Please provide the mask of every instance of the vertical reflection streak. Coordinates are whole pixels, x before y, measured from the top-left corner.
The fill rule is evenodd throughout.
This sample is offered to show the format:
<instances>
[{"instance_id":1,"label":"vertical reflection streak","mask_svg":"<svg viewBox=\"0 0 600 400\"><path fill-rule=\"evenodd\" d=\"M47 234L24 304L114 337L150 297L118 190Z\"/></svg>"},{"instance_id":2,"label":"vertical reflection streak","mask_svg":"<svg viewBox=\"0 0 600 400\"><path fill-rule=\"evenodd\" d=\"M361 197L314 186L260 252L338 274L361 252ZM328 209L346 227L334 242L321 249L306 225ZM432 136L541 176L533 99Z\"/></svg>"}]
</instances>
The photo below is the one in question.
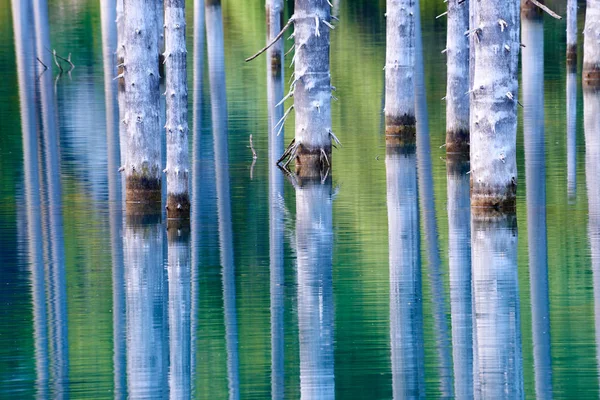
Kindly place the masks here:
<instances>
[{"instance_id":1,"label":"vertical reflection streak","mask_svg":"<svg viewBox=\"0 0 600 400\"><path fill-rule=\"evenodd\" d=\"M577 70L576 66L569 66L567 73L567 107L567 193L570 200L575 199L577 188L577 150L576 146L577 122Z\"/></svg>"}]
</instances>

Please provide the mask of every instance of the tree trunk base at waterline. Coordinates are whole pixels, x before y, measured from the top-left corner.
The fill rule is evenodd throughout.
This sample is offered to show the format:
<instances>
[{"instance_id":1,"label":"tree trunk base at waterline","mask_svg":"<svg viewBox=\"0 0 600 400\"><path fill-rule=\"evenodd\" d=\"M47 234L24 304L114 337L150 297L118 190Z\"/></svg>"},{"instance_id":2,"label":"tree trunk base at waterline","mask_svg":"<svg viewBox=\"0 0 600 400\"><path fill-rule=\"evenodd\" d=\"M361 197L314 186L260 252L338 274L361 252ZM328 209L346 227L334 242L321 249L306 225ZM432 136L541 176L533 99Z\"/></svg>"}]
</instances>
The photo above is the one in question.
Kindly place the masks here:
<instances>
[{"instance_id":1,"label":"tree trunk base at waterline","mask_svg":"<svg viewBox=\"0 0 600 400\"><path fill-rule=\"evenodd\" d=\"M448 153L446 159L447 176L462 177L468 174L470 169L470 162L469 153Z\"/></svg>"},{"instance_id":2,"label":"tree trunk base at waterline","mask_svg":"<svg viewBox=\"0 0 600 400\"><path fill-rule=\"evenodd\" d=\"M166 208L167 212L167 219L190 219L190 201L189 196L186 192L185 194L167 194L167 204Z\"/></svg>"},{"instance_id":3,"label":"tree trunk base at waterline","mask_svg":"<svg viewBox=\"0 0 600 400\"><path fill-rule=\"evenodd\" d=\"M399 117L391 116L385 116L386 130L386 137L395 137L395 140L406 143L416 142L416 117L406 114Z\"/></svg>"},{"instance_id":4,"label":"tree trunk base at waterline","mask_svg":"<svg viewBox=\"0 0 600 400\"><path fill-rule=\"evenodd\" d=\"M322 177L330 173L332 165L332 156L331 147L327 148L321 148L310 150L306 147L300 144L297 150L295 160L295 172L297 176L301 178Z\"/></svg>"},{"instance_id":5,"label":"tree trunk base at waterline","mask_svg":"<svg viewBox=\"0 0 600 400\"><path fill-rule=\"evenodd\" d=\"M161 179L145 177L138 175L134 175L126 178L126 197L127 213L142 214L161 214Z\"/></svg>"},{"instance_id":6,"label":"tree trunk base at waterline","mask_svg":"<svg viewBox=\"0 0 600 400\"><path fill-rule=\"evenodd\" d=\"M495 187L475 188L473 184L473 180L471 177L471 207L474 213L479 212L484 213L489 212L512 213L516 211L516 189L517 185L515 180L505 187Z\"/></svg>"},{"instance_id":7,"label":"tree trunk base at waterline","mask_svg":"<svg viewBox=\"0 0 600 400\"><path fill-rule=\"evenodd\" d=\"M577 45L567 45L567 66L570 68L575 67L576 69L577 63Z\"/></svg>"},{"instance_id":8,"label":"tree trunk base at waterline","mask_svg":"<svg viewBox=\"0 0 600 400\"><path fill-rule=\"evenodd\" d=\"M591 89L600 89L600 66L593 64L583 64L583 87Z\"/></svg>"},{"instance_id":9,"label":"tree trunk base at waterline","mask_svg":"<svg viewBox=\"0 0 600 400\"><path fill-rule=\"evenodd\" d=\"M457 129L459 130L447 131L446 136L446 154L466 154L468 157L470 150L470 134L468 130L464 129Z\"/></svg>"}]
</instances>

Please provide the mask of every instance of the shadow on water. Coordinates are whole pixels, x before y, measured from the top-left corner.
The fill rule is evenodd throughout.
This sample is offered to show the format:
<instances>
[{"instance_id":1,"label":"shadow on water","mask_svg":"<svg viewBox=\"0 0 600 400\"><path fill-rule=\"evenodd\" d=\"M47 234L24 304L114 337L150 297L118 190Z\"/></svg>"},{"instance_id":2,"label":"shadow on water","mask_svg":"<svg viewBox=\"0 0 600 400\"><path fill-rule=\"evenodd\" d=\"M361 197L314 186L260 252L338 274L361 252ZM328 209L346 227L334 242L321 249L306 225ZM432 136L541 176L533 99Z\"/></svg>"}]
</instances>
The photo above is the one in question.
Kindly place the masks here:
<instances>
[{"instance_id":1,"label":"shadow on water","mask_svg":"<svg viewBox=\"0 0 600 400\"><path fill-rule=\"evenodd\" d=\"M471 232L474 315L474 388L475 399L516 399L524 397L523 386L523 373L520 325L520 311L517 268L517 233L516 214L489 215L480 213L474 209L471 218Z\"/></svg>"},{"instance_id":2,"label":"shadow on water","mask_svg":"<svg viewBox=\"0 0 600 400\"><path fill-rule=\"evenodd\" d=\"M419 213L417 178L417 159L414 145L393 147L389 145L386 150L387 203L388 210L389 248L390 308L390 331L393 399L414 398L425 398L425 373L422 296Z\"/></svg>"},{"instance_id":3,"label":"shadow on water","mask_svg":"<svg viewBox=\"0 0 600 400\"><path fill-rule=\"evenodd\" d=\"M534 363L536 396L540 399L552 398L552 376L549 296L546 215L546 183L544 112L544 77L538 72L544 70L544 27L543 20L539 14L529 18L524 12L522 18L522 41L525 46L522 50L522 90L524 107L523 114L523 128L525 159L526 192L529 261Z\"/></svg>"},{"instance_id":4,"label":"shadow on water","mask_svg":"<svg viewBox=\"0 0 600 400\"><path fill-rule=\"evenodd\" d=\"M331 177L324 180L308 178L296 187L296 233L298 292L297 296L300 356L300 393L302 399L329 399L335 397L334 364L334 311L332 271L333 243L332 204L332 186Z\"/></svg>"}]
</instances>

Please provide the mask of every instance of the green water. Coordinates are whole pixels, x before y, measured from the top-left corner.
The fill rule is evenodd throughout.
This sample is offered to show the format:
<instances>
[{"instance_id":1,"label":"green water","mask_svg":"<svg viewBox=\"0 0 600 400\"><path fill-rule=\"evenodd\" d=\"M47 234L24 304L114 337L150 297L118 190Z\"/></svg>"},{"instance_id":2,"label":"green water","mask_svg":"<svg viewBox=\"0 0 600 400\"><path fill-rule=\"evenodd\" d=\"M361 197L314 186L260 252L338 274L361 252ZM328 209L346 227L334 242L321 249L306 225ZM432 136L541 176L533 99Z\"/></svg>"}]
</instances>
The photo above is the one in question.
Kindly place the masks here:
<instances>
[{"instance_id":1,"label":"green water","mask_svg":"<svg viewBox=\"0 0 600 400\"><path fill-rule=\"evenodd\" d=\"M199 120L190 120L190 139L197 134L201 156L194 162L201 174L192 181L200 194L189 237L184 232L176 246L168 240L165 221L125 221L120 203L109 192L105 99L99 2L95 1L50 1L51 44L61 55L72 53L75 70L60 77L55 87L59 131L60 195L57 203L49 203L56 186L40 166L40 204L30 205L24 165L23 128L10 1L0 0L0 298L0 398L121 398L144 386L155 397L191 395L196 398L300 398L392 398L398 382L416 376L429 399L450 395L469 371L453 371L452 310L449 267L448 186L444 148L445 132L445 55L445 19L434 19L446 9L444 3L427 0L421 4L426 105L430 152L394 159L386 150L382 120L385 48L385 1L343 0L331 44L332 78L339 101L332 103L333 130L344 146L334 152L333 179L297 190L286 181L277 208L281 220L277 236L270 239L267 88L264 58L245 64L244 59L263 46L266 35L262 0L229 0L223 2L229 164L227 177L217 182L213 136L215 119L210 100L215 98L206 63L200 104L193 104L192 72L190 67L190 119L194 108ZM597 398L599 394L595 296L600 284L594 282L588 208L599 201L588 196L586 171L597 171L586 165L586 139L600 132L584 132L583 95L578 77L575 186L569 196L567 173L567 111L566 22L544 19L543 121L532 121L543 136L542 165L532 162L533 189L545 178L545 200L539 203L539 193L526 198L525 157L523 109L519 108L518 155L519 183L516 229L511 225L487 231L499 244L491 249L516 275L497 293L508 297L516 323L505 347L518 348L515 376L521 378L525 397ZM418 197L408 197L399 203L415 206L417 225L403 233L423 287L395 298L390 292L390 247L401 247L387 228L392 217L389 182L395 159L403 172L418 172ZM423 305L413 335L399 344L416 346L418 357L394 375L393 350L399 343L389 338L394 327L395 306L412 300ZM188 1L188 60L193 60L192 3ZM530 261L539 254L529 240L546 237L547 257ZM548 295L532 299L534 284L544 280L547 267ZM548 322L549 331L536 336L535 315ZM251 176L252 152L247 148L250 133L259 156ZM135 356L142 354L152 361L147 369L136 369ZM173 301L192 315L174 319ZM293 138L293 116L285 125L286 144ZM40 234L32 236L29 229L34 219L40 219ZM182 274L175 274L174 254L179 254ZM218 184L228 185L229 196L219 196ZM549 3L554 10L565 16L564 4ZM546 229L532 217L546 214ZM171 372L180 361L187 373ZM48 159L49 149L41 148L40 159ZM482 250L473 260L488 260ZM269 255L276 244L279 256ZM467 250L469 241L457 241Z\"/></svg>"}]
</instances>

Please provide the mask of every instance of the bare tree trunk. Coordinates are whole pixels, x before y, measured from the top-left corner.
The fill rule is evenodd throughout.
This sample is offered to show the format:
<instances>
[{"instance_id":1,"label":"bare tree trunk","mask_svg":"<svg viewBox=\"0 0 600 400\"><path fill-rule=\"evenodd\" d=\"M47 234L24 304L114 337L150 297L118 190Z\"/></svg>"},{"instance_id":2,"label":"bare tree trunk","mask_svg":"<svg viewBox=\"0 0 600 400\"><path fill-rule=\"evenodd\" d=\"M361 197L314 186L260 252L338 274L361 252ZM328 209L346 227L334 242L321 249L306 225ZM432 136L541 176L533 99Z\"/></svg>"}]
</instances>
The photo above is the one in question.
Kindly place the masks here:
<instances>
[{"instance_id":1,"label":"bare tree trunk","mask_svg":"<svg viewBox=\"0 0 600 400\"><path fill-rule=\"evenodd\" d=\"M475 399L524 399L522 355L521 347L519 295L517 269L517 237L516 216L512 214L497 214L493 215L475 212L472 216L472 247L474 314L475 353L477 358L474 374L477 380L475 390Z\"/></svg>"},{"instance_id":2,"label":"bare tree trunk","mask_svg":"<svg viewBox=\"0 0 600 400\"><path fill-rule=\"evenodd\" d=\"M584 85L594 88L600 87L600 0L587 0L586 17L584 31L584 46L583 69L583 77Z\"/></svg>"},{"instance_id":3,"label":"bare tree trunk","mask_svg":"<svg viewBox=\"0 0 600 400\"><path fill-rule=\"evenodd\" d=\"M449 0L448 5L447 38L446 52L447 56L447 80L446 103L446 153L469 153L469 73L469 38L463 34L469 30L469 1Z\"/></svg>"},{"instance_id":4,"label":"bare tree trunk","mask_svg":"<svg viewBox=\"0 0 600 400\"><path fill-rule=\"evenodd\" d=\"M300 186L296 187L296 229L298 292L298 322L300 353L300 390L302 399L333 399L335 394L334 363L334 311L332 274L333 240L331 183L330 177L322 184L320 179L311 178L304 180Z\"/></svg>"},{"instance_id":5,"label":"bare tree trunk","mask_svg":"<svg viewBox=\"0 0 600 400\"><path fill-rule=\"evenodd\" d=\"M518 0L480 0L477 5L476 28L469 33L475 37L474 43L475 59L473 93L471 105L471 145L470 149L471 171L471 207L490 207L509 210L515 208L517 183L516 152L517 105L518 87L517 75L518 57L520 46L520 9Z\"/></svg>"},{"instance_id":6,"label":"bare tree trunk","mask_svg":"<svg viewBox=\"0 0 600 400\"><path fill-rule=\"evenodd\" d=\"M577 5L577 0L567 0L567 61L568 65L576 66L577 62Z\"/></svg>"},{"instance_id":7,"label":"bare tree trunk","mask_svg":"<svg viewBox=\"0 0 600 400\"><path fill-rule=\"evenodd\" d=\"M124 0L116 0L116 14L117 36L117 43L116 54L117 60L116 64L117 68L118 95L119 119L119 133L120 155L120 162L123 167L127 164L127 145L128 141L127 134L127 127L125 123L126 110L125 91L125 81L123 75L124 71L125 43L125 37L124 6L123 4Z\"/></svg>"},{"instance_id":8,"label":"bare tree trunk","mask_svg":"<svg viewBox=\"0 0 600 400\"><path fill-rule=\"evenodd\" d=\"M191 356L192 352L191 341L191 274L190 255L190 227L188 221L170 221L167 234L168 242L168 285L169 299L168 303L169 313L169 352L170 356L169 377L169 394L171 399L188 399L192 398L191 385L192 376L191 371ZM168 10L166 14L168 22ZM167 44L169 39L167 34Z\"/></svg>"},{"instance_id":9,"label":"bare tree trunk","mask_svg":"<svg viewBox=\"0 0 600 400\"><path fill-rule=\"evenodd\" d=\"M413 83L415 56L415 0L386 0L386 47L385 86L386 90L385 103L386 135L391 136L392 142L413 143L416 132L414 81Z\"/></svg>"},{"instance_id":10,"label":"bare tree trunk","mask_svg":"<svg viewBox=\"0 0 600 400\"><path fill-rule=\"evenodd\" d=\"M389 247L390 299L390 330L393 398L425 398L424 348L420 243L419 208L417 178L417 162L414 145L392 145L388 142L386 150L386 167Z\"/></svg>"},{"instance_id":11,"label":"bare tree trunk","mask_svg":"<svg viewBox=\"0 0 600 400\"><path fill-rule=\"evenodd\" d=\"M330 57L330 30L331 22L330 7L327 0L295 0L295 8L294 21L295 53L294 57L295 63L293 91L296 114L295 124L296 166L296 173L300 176L314 176L328 170L331 165L331 98Z\"/></svg>"},{"instance_id":12,"label":"bare tree trunk","mask_svg":"<svg viewBox=\"0 0 600 400\"><path fill-rule=\"evenodd\" d=\"M161 196L161 143L159 121L159 83L158 60L158 31L155 1L145 0L126 0L124 4L124 43L125 49L123 78L124 76L126 114L124 120L127 131L127 160L125 164L127 211L132 212L160 212Z\"/></svg>"},{"instance_id":13,"label":"bare tree trunk","mask_svg":"<svg viewBox=\"0 0 600 400\"><path fill-rule=\"evenodd\" d=\"M569 68L567 75L567 160L567 190L569 199L571 200L575 199L577 192L577 150L576 146L577 126L577 75L576 68Z\"/></svg>"},{"instance_id":14,"label":"bare tree trunk","mask_svg":"<svg viewBox=\"0 0 600 400\"><path fill-rule=\"evenodd\" d=\"M447 169L447 198L449 242L448 246L452 339L454 379L454 389L456 398L463 399L473 399L473 334L471 254L470 207L470 197L469 174L470 164L467 157L463 155L449 154L446 161Z\"/></svg>"},{"instance_id":15,"label":"bare tree trunk","mask_svg":"<svg viewBox=\"0 0 600 400\"><path fill-rule=\"evenodd\" d=\"M271 164L276 163L279 157L283 152L284 148L284 131L282 126L280 131L276 126L283 117L283 103L279 104L283 98L284 94L284 73L283 69L284 47L284 43L281 37L276 43L267 50L267 88L269 120L269 162L271 171ZM283 0L266 0L267 27L267 43L272 42L277 36L282 29L283 15L284 7ZM279 173L275 174L270 173L270 177L280 175Z\"/></svg>"},{"instance_id":16,"label":"bare tree trunk","mask_svg":"<svg viewBox=\"0 0 600 400\"><path fill-rule=\"evenodd\" d=\"M544 70L544 27L541 11L529 12L524 8L522 12L522 41L525 46L522 51L522 90L524 103L523 120L523 130L525 153L525 162L529 263L531 291L532 325L534 354L536 394L539 399L552 399L552 373L550 323L546 221L546 193L544 115L544 85L543 74L539 72Z\"/></svg>"},{"instance_id":17,"label":"bare tree trunk","mask_svg":"<svg viewBox=\"0 0 600 400\"><path fill-rule=\"evenodd\" d=\"M166 47L165 52L166 74L166 94L167 116L166 126L167 142L167 165L165 170L167 182L167 217L188 219L190 212L190 202L188 185L189 173L188 137L187 104L188 99L187 76L187 61L185 7L185 0L165 0L165 25Z\"/></svg>"}]
</instances>

